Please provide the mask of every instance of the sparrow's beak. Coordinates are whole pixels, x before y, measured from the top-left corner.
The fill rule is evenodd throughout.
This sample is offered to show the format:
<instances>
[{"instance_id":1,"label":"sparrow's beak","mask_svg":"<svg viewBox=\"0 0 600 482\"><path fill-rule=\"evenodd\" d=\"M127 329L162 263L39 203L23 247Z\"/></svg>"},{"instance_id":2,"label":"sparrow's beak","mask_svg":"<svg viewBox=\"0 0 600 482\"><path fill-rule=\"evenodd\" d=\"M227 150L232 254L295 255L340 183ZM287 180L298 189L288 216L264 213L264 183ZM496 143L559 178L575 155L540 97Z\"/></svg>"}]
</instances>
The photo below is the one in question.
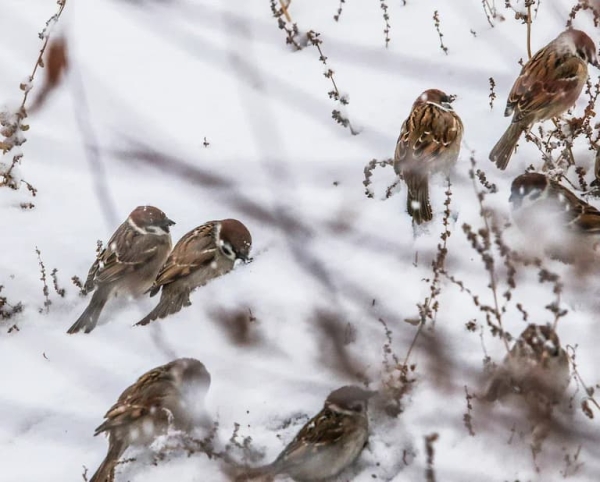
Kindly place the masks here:
<instances>
[{"instance_id":1,"label":"sparrow's beak","mask_svg":"<svg viewBox=\"0 0 600 482\"><path fill-rule=\"evenodd\" d=\"M442 106L448 109L452 110L452 108L451 104L456 100L457 96L455 95L446 95L446 96L441 103Z\"/></svg>"},{"instance_id":2,"label":"sparrow's beak","mask_svg":"<svg viewBox=\"0 0 600 482\"><path fill-rule=\"evenodd\" d=\"M242 260L244 264L248 264L252 262L253 260L253 258L248 256L239 256L238 259Z\"/></svg>"},{"instance_id":3,"label":"sparrow's beak","mask_svg":"<svg viewBox=\"0 0 600 482\"><path fill-rule=\"evenodd\" d=\"M165 230L168 234L170 231L170 226L176 224L175 222L168 218L166 218L160 222L159 226Z\"/></svg>"}]
</instances>

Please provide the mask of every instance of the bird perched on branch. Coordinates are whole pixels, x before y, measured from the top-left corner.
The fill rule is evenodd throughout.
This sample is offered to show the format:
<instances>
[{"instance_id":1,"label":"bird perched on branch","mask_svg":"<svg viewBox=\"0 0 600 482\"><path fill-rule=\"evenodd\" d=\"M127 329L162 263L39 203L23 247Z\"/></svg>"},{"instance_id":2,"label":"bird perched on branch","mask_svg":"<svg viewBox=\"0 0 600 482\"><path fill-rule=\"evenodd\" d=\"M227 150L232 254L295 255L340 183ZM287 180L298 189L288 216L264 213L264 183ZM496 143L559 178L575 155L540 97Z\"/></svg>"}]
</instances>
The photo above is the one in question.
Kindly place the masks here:
<instances>
[{"instance_id":1,"label":"bird perched on branch","mask_svg":"<svg viewBox=\"0 0 600 482\"><path fill-rule=\"evenodd\" d=\"M118 400L105 415L105 422L96 429L94 436L105 432L108 436L109 448L106 457L89 482L113 482L115 467L119 459L130 445L141 446L148 446L160 435L166 434L169 428L189 432L195 427L200 425L204 414L204 399L210 385L211 377L202 363L194 358L181 358L151 370L144 374L121 394Z\"/></svg>"},{"instance_id":2,"label":"bird perched on branch","mask_svg":"<svg viewBox=\"0 0 600 482\"><path fill-rule=\"evenodd\" d=\"M259 477L273 477L278 474L284 474L299 482L317 482L335 477L354 462L362 451L368 440L368 421L367 410L368 400L375 392L367 391L355 386L344 386L330 393L325 402L323 409L304 426L273 463L258 468L246 469L237 477L236 482L253 480Z\"/></svg>"},{"instance_id":3,"label":"bird perched on branch","mask_svg":"<svg viewBox=\"0 0 600 482\"><path fill-rule=\"evenodd\" d=\"M506 168L522 132L529 129L534 123L550 119L562 114L575 104L588 78L588 63L599 67L595 44L587 34L580 30L568 29L535 54L523 67L510 92L504 115L513 116L511 124L491 151L489 158L502 170Z\"/></svg>"},{"instance_id":4,"label":"bird perched on branch","mask_svg":"<svg viewBox=\"0 0 600 482\"><path fill-rule=\"evenodd\" d=\"M87 334L95 328L102 310L110 297L124 295L139 296L147 291L152 285L160 269L165 262L172 246L169 226L176 224L166 216L164 212L154 206L140 206L133 210L125 222L119 226L91 267L84 288L85 292L93 291L92 298L88 306L79 318L69 329L67 333L72 334L84 330Z\"/></svg>"},{"instance_id":5,"label":"bird perched on branch","mask_svg":"<svg viewBox=\"0 0 600 482\"><path fill-rule=\"evenodd\" d=\"M251 261L249 254L253 242L249 231L240 221L233 219L207 222L184 235L178 242L159 273L149 293L152 297L162 290L159 304L136 325L145 325L153 321L178 312L184 307L191 304L189 297L191 292L198 287L203 286L211 280L232 270L237 260L247 262Z\"/></svg>"},{"instance_id":6,"label":"bird perched on branch","mask_svg":"<svg viewBox=\"0 0 600 482\"><path fill-rule=\"evenodd\" d=\"M394 171L404 179L408 189L407 200L407 211L417 225L432 220L432 213L429 198L429 175L440 171L448 176L451 169L456 163L459 154L463 131L462 121L450 105L456 98L436 89L429 89L422 93L414 103L409 117L404 121L396 146L394 158Z\"/></svg>"}]
</instances>

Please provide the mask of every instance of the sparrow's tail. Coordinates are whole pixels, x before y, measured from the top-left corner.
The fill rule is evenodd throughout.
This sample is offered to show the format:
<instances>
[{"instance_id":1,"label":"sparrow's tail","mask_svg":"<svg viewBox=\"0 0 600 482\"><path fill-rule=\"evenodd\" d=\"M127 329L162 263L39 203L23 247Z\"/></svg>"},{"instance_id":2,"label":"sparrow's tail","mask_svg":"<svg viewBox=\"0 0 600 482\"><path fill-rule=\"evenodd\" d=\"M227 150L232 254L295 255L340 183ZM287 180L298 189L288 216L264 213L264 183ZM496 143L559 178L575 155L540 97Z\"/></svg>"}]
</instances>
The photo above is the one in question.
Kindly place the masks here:
<instances>
[{"instance_id":1,"label":"sparrow's tail","mask_svg":"<svg viewBox=\"0 0 600 482\"><path fill-rule=\"evenodd\" d=\"M107 455L99 467L89 481L90 482L114 482L114 472L116 464L126 448L125 442L121 440L117 441L111 441Z\"/></svg>"},{"instance_id":2,"label":"sparrow's tail","mask_svg":"<svg viewBox=\"0 0 600 482\"><path fill-rule=\"evenodd\" d=\"M432 210L429 200L428 177L426 172L415 171L415 172L408 171L403 174L408 188L407 201L407 211L417 225L432 220Z\"/></svg>"},{"instance_id":3,"label":"sparrow's tail","mask_svg":"<svg viewBox=\"0 0 600 482\"><path fill-rule=\"evenodd\" d=\"M91 301L85 310L79 318L69 329L66 333L71 334L76 333L83 330L87 333L91 332L96 326L99 317L108 299L110 292L102 289L97 289L93 294Z\"/></svg>"},{"instance_id":4,"label":"sparrow's tail","mask_svg":"<svg viewBox=\"0 0 600 482\"><path fill-rule=\"evenodd\" d=\"M499 169L503 170L506 169L508 163L512 155L518 141L524 129L522 124L512 122L508 128L500 139L496 144L490 153L489 158L491 161L495 162Z\"/></svg>"},{"instance_id":5,"label":"sparrow's tail","mask_svg":"<svg viewBox=\"0 0 600 482\"><path fill-rule=\"evenodd\" d=\"M149 314L135 325L145 325L157 319L161 319L178 312L185 306L189 306L191 303L189 299L190 290L184 289L178 291L170 285L163 286L160 300L158 304Z\"/></svg>"}]
</instances>

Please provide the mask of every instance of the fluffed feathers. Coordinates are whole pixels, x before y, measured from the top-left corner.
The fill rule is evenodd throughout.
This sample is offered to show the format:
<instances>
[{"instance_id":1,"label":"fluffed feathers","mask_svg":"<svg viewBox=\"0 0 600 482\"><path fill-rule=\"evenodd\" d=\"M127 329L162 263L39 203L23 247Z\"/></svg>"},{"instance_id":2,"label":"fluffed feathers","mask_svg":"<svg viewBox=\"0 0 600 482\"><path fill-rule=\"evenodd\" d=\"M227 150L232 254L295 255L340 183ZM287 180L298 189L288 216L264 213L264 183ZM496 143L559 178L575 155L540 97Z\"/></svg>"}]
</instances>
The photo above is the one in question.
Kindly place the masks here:
<instances>
[{"instance_id":1,"label":"fluffed feathers","mask_svg":"<svg viewBox=\"0 0 600 482\"><path fill-rule=\"evenodd\" d=\"M568 356L561 346L560 341L555 331L548 325L541 325L529 324L517 340L507 356L490 381L483 397L486 401L493 401L502 399L510 394L516 394L525 395L529 401L538 404L550 405L558 402L561 398L569 383L570 376Z\"/></svg>"},{"instance_id":2,"label":"fluffed feathers","mask_svg":"<svg viewBox=\"0 0 600 482\"><path fill-rule=\"evenodd\" d=\"M109 449L106 457L92 479L93 482L112 482L114 477L114 468L119 459L129 445L148 445L159 435L166 433L169 427L189 432L194 426L200 425L203 402L210 385L210 376L203 364L198 360L191 358L181 358L146 372L122 393L117 401L105 415L105 421L96 428L94 435L105 433L109 436Z\"/></svg>"},{"instance_id":3,"label":"fluffed feathers","mask_svg":"<svg viewBox=\"0 0 600 482\"><path fill-rule=\"evenodd\" d=\"M463 130L462 122L451 106L454 98L436 89L430 89L422 93L413 105L410 115L404 122L396 146L394 158L394 168L397 174L403 178L408 187L407 200L407 210L417 224L429 221L433 218L429 197L429 175L436 172L444 172L447 176L458 159Z\"/></svg>"},{"instance_id":4,"label":"fluffed feathers","mask_svg":"<svg viewBox=\"0 0 600 482\"><path fill-rule=\"evenodd\" d=\"M139 206L131 212L126 221L119 226L90 268L84 287L84 293L96 290L86 310L66 333L72 334L84 330L86 334L94 329L103 308L110 297L126 293L133 296L139 296L150 288L158 272L165 261L171 249L171 240L169 227L175 223L160 210L152 206Z\"/></svg>"},{"instance_id":5,"label":"fluffed feathers","mask_svg":"<svg viewBox=\"0 0 600 482\"><path fill-rule=\"evenodd\" d=\"M252 240L250 233L242 223L231 218L219 221L210 221L189 232L180 239L157 276L149 292L152 297L162 290L160 301L156 307L136 325L145 325L153 321L178 312L184 307L191 304L189 296L194 289L204 285L215 278L231 271L238 259L244 262L250 262L249 253L251 248Z\"/></svg>"}]
</instances>

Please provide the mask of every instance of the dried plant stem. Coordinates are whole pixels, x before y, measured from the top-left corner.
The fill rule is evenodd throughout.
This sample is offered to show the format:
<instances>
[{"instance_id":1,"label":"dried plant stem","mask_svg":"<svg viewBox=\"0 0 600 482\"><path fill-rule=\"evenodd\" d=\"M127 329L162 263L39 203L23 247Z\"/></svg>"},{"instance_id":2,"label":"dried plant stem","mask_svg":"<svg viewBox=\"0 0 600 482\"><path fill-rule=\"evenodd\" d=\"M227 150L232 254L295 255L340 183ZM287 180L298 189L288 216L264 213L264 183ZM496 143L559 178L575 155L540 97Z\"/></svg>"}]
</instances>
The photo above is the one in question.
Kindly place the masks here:
<instances>
[{"instance_id":1,"label":"dried plant stem","mask_svg":"<svg viewBox=\"0 0 600 482\"><path fill-rule=\"evenodd\" d=\"M344 106L348 105L349 101L347 97L341 94L335 81L334 76L334 71L327 65L327 58L324 54L321 47L322 41L320 38L320 33L311 30L306 33L308 41L319 51L319 59L326 69L324 76L330 80L334 89L328 92L328 96L340 104L340 106ZM358 130L354 129L348 118L338 109L334 109L332 112L332 118L338 123L344 127L348 127L352 135L357 135L360 133Z\"/></svg>"},{"instance_id":2,"label":"dried plant stem","mask_svg":"<svg viewBox=\"0 0 600 482\"><path fill-rule=\"evenodd\" d=\"M374 198L375 195L373 191L370 186L372 182L371 179L374 170L379 167L393 166L393 159L389 158L381 161L374 159L368 162L364 169L364 177L363 184L365 188L365 195L369 198ZM399 183L399 179L386 189L386 199L390 197L392 193L393 188Z\"/></svg>"},{"instance_id":3,"label":"dried plant stem","mask_svg":"<svg viewBox=\"0 0 600 482\"><path fill-rule=\"evenodd\" d=\"M450 225L450 209L452 192L450 179L447 179L446 199L444 203L445 207L443 219L443 230L440 236L442 242L438 244L436 258L432 263L433 277L430 286L430 294L425 300L423 304L418 304L419 314L420 319L418 328L408 349L404 362L404 367L407 367L409 358L416 343L428 318L435 324L439 307L439 303L437 299L441 292L439 285L441 276L445 271L445 262L448 252L447 245L447 241L451 234L449 229Z\"/></svg>"},{"instance_id":4,"label":"dried plant stem","mask_svg":"<svg viewBox=\"0 0 600 482\"><path fill-rule=\"evenodd\" d=\"M335 15L333 17L336 22L338 22L340 18L343 11L343 5L345 2L345 0L339 0L339 5Z\"/></svg>"},{"instance_id":5,"label":"dried plant stem","mask_svg":"<svg viewBox=\"0 0 600 482\"><path fill-rule=\"evenodd\" d=\"M21 90L24 92L21 104L15 115L15 120L8 125L3 122L3 133L5 137L4 141L0 141L0 148L4 154L10 151L17 145L20 145L26 141L13 138L19 131L25 131L29 129L29 126L22 124L23 120L28 116L25 107L29 94L32 89L31 83L34 79L39 67L44 67L43 57L51 37L51 28L59 19L63 11L66 4L66 0L57 0L59 6L58 11L46 21L46 26L39 35L39 38L43 40L43 43L33 69L28 78L28 83L20 85ZM5 185L16 188L17 183L14 180L11 175L16 165L19 164L22 158L22 154L13 155L13 160L6 172L2 173L0 179L0 186ZM26 184L29 190L35 195L36 190L28 183L21 181Z\"/></svg>"},{"instance_id":6,"label":"dried plant stem","mask_svg":"<svg viewBox=\"0 0 600 482\"><path fill-rule=\"evenodd\" d=\"M290 15L288 11L288 8L291 3L291 0L288 1L287 5L285 4L285 0L279 0L279 2L281 6L282 11L287 21L287 22L292 23L292 20Z\"/></svg>"},{"instance_id":7,"label":"dried plant stem","mask_svg":"<svg viewBox=\"0 0 600 482\"><path fill-rule=\"evenodd\" d=\"M445 54L448 55L448 48L444 45L443 40L443 34L441 31L440 27L440 23L439 12L436 10L434 13L433 17L435 28L438 34L440 42L440 47Z\"/></svg>"},{"instance_id":8,"label":"dried plant stem","mask_svg":"<svg viewBox=\"0 0 600 482\"><path fill-rule=\"evenodd\" d=\"M556 132L551 134L551 136L555 134L560 134L559 138L561 137L565 144L565 151L567 152L569 160L569 165L575 165L575 160L574 155L572 151L572 144L566 137L563 132L559 122L559 118L553 118L552 121L556 129Z\"/></svg>"},{"instance_id":9,"label":"dried plant stem","mask_svg":"<svg viewBox=\"0 0 600 482\"><path fill-rule=\"evenodd\" d=\"M498 326L502 332L501 337L508 353L510 349L505 335L505 331L503 327L499 301L498 300L498 289L495 270L495 265L494 258L490 255L487 261L488 265L486 267L489 274L490 282L489 286L492 292L494 309L494 313ZM489 213L483 203L483 193L479 192L477 186L475 172L475 160L473 156L471 158L472 167L469 172L478 201L480 208L480 213L485 226L485 231L480 233L481 236L485 237L486 244L491 245L491 239L492 227L489 221Z\"/></svg>"},{"instance_id":10,"label":"dried plant stem","mask_svg":"<svg viewBox=\"0 0 600 482\"><path fill-rule=\"evenodd\" d=\"M11 318L15 315L23 311L23 306L21 302L18 302L14 304L8 303L7 297L0 295L0 320L6 320ZM9 329L9 331L14 330L18 331L18 327L15 325ZM0 293L4 289L4 285L0 285Z\"/></svg>"},{"instance_id":11,"label":"dried plant stem","mask_svg":"<svg viewBox=\"0 0 600 482\"><path fill-rule=\"evenodd\" d=\"M384 30L383 31L385 35L385 44L386 48L388 48L390 40L389 34L391 27L390 22L389 24L390 17L388 13L388 7L384 0L380 0L380 8L382 9L383 13L383 18L385 26Z\"/></svg>"},{"instance_id":12,"label":"dried plant stem","mask_svg":"<svg viewBox=\"0 0 600 482\"><path fill-rule=\"evenodd\" d=\"M505 345L507 351L509 351L509 347L507 339L504 335L505 331L502 325L502 318L500 312L500 306L499 306L497 290L498 290L495 272L492 265L492 270L489 271L490 283L490 287L492 292L495 311L494 312L498 325L502 331L502 339ZM490 230L489 224L486 218L488 216L484 216L484 222L486 226L486 230ZM493 265L493 259L492 262Z\"/></svg>"},{"instance_id":13,"label":"dried plant stem","mask_svg":"<svg viewBox=\"0 0 600 482\"><path fill-rule=\"evenodd\" d=\"M286 32L286 44L291 45L296 50L302 50L303 46L298 42L297 38L299 35L299 31L297 25L293 23L287 9L284 5L284 0L279 0L281 8L276 8L276 0L270 0L270 6L273 17L277 18L278 28ZM281 17L286 17L287 21Z\"/></svg>"},{"instance_id":14,"label":"dried plant stem","mask_svg":"<svg viewBox=\"0 0 600 482\"><path fill-rule=\"evenodd\" d=\"M41 277L40 278L43 284L44 305L47 313L49 312L49 308L52 303L49 297L49 288L47 282L46 268L41 258L41 253L38 247L36 245L35 251L37 255L38 261L40 268Z\"/></svg>"},{"instance_id":15,"label":"dried plant stem","mask_svg":"<svg viewBox=\"0 0 600 482\"><path fill-rule=\"evenodd\" d=\"M529 0L527 3L527 49L528 57L530 60L532 56L531 45L531 22L532 24L531 6L534 0Z\"/></svg>"},{"instance_id":16,"label":"dried plant stem","mask_svg":"<svg viewBox=\"0 0 600 482\"><path fill-rule=\"evenodd\" d=\"M494 89L496 85L494 80L493 77L489 77L490 88L489 101L490 109L493 109L493 105L494 101L497 97Z\"/></svg>"},{"instance_id":17,"label":"dried plant stem","mask_svg":"<svg viewBox=\"0 0 600 482\"><path fill-rule=\"evenodd\" d=\"M40 39L45 39L41 48L36 62L32 72L29 78L30 82L34 80L38 67L44 67L43 56L45 52L51 37L51 30L44 29L44 30L40 35ZM63 11L66 4L66 0L58 0L57 3L59 7L58 11L46 22L47 28L52 22L56 23L59 19ZM24 109L27 98L29 93L32 89L27 89L29 90L25 90L24 96L21 105L21 109Z\"/></svg>"},{"instance_id":18,"label":"dried plant stem","mask_svg":"<svg viewBox=\"0 0 600 482\"><path fill-rule=\"evenodd\" d=\"M586 398L582 402L582 407L584 411L588 417L593 418L591 411L587 406L587 402L591 402L600 412L600 404L596 400L593 395L595 390L591 388L585 383L578 370L576 360L576 346L567 345L566 348L569 358L573 373L574 378L580 383L586 393Z\"/></svg>"},{"instance_id":19,"label":"dried plant stem","mask_svg":"<svg viewBox=\"0 0 600 482\"><path fill-rule=\"evenodd\" d=\"M493 5L490 5L489 1L487 0L482 0L482 3L485 15L487 20L489 24L492 28L494 27L494 23L492 22L492 18L495 18L496 14L495 6L493 1Z\"/></svg>"}]
</instances>

